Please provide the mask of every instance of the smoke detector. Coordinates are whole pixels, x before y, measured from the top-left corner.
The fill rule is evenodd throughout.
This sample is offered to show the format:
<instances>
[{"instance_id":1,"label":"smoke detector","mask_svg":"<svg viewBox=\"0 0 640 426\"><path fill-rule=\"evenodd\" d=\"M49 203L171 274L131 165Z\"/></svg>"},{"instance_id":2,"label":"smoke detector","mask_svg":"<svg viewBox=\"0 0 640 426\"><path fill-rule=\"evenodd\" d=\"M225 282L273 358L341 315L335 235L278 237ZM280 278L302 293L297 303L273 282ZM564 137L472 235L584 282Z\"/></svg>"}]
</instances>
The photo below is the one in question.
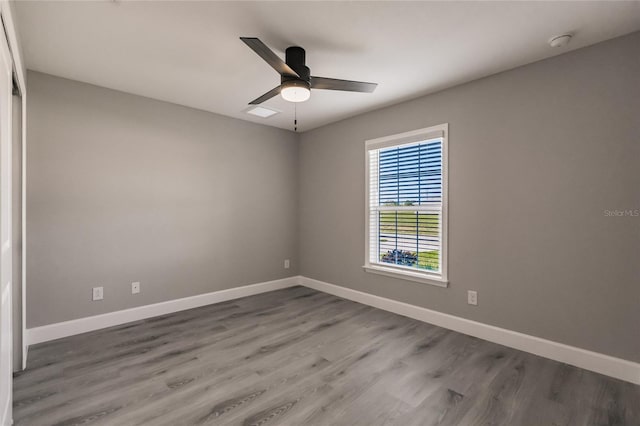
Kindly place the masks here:
<instances>
[{"instance_id":1,"label":"smoke detector","mask_svg":"<svg viewBox=\"0 0 640 426\"><path fill-rule=\"evenodd\" d=\"M568 34L564 34L552 37L548 42L550 46L555 48L558 47L562 47L568 44L572 38L572 34L566 33Z\"/></svg>"}]
</instances>

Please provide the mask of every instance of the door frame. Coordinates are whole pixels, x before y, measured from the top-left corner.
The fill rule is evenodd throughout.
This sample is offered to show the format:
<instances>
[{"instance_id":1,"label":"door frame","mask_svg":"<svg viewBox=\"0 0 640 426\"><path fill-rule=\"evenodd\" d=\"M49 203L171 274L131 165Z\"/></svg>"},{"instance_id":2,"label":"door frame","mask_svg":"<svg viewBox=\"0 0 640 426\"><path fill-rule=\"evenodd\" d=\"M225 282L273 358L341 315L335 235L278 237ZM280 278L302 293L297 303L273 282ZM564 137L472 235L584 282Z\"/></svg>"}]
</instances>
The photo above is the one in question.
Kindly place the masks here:
<instances>
[{"instance_id":1,"label":"door frame","mask_svg":"<svg viewBox=\"0 0 640 426\"><path fill-rule=\"evenodd\" d=\"M4 32L0 36L0 424L9 426L12 422L13 331L12 316L12 307L13 303L12 288L13 263L12 258L12 230L13 226L12 217L13 204L12 191L12 143L13 62Z\"/></svg>"},{"instance_id":2,"label":"door frame","mask_svg":"<svg viewBox=\"0 0 640 426\"><path fill-rule=\"evenodd\" d=\"M4 33L5 33L13 63L13 68L22 100L21 128L22 136L22 203L21 207L22 219L22 272L21 276L22 280L21 290L22 308L21 328L22 340L22 369L26 368L28 345L26 333L27 289L27 270L26 266L27 262L27 226L26 222L27 202L27 106L26 71L24 64L14 17L15 15L14 9L15 5L11 2L7 0L0 0L0 26L4 23Z\"/></svg>"},{"instance_id":3,"label":"door frame","mask_svg":"<svg viewBox=\"0 0 640 426\"><path fill-rule=\"evenodd\" d=\"M22 223L22 278L21 293L22 311L21 326L22 342L22 368L26 367L27 346L26 335L26 154L27 150L26 137L26 71L22 57L14 18L15 14L11 2L7 0L0 0L0 42L3 58L9 65L10 78L8 91L6 95L9 100L8 105L8 120L9 131L12 124L11 117L11 110L13 81L15 77L22 99L22 120L21 124L22 130L22 203L21 207ZM8 333L2 333L4 338L10 340L8 355L2 365L7 369L12 369L4 371L3 377L8 375L8 383L0 383L0 387L8 385L8 395L1 395L4 400L0 401L0 425L12 425L12 374L13 370L12 361L12 335L13 331L11 310L12 306L12 301L9 305L9 319L8 324L1 324L0 327L7 327ZM12 134L8 132L5 143L11 144ZM11 290L9 286L9 292L3 296L9 300ZM12 185L10 180L6 184L11 189ZM11 153L11 145L7 152ZM8 224L12 229L12 223ZM13 177L10 172L9 177ZM0 162L4 161L4 157Z\"/></svg>"}]
</instances>

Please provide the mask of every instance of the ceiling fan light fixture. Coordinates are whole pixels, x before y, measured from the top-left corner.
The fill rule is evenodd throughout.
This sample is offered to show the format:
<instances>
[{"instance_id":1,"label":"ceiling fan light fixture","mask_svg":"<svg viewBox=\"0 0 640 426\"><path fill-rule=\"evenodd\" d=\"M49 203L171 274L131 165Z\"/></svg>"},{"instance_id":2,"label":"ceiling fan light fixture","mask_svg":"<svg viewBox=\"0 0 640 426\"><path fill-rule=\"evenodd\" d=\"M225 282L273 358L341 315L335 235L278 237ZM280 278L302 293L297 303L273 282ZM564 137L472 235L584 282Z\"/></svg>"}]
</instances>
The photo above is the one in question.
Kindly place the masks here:
<instances>
[{"instance_id":1,"label":"ceiling fan light fixture","mask_svg":"<svg viewBox=\"0 0 640 426\"><path fill-rule=\"evenodd\" d=\"M310 98L310 84L302 80L290 80L282 83L280 93L283 99L290 102L304 102Z\"/></svg>"}]
</instances>

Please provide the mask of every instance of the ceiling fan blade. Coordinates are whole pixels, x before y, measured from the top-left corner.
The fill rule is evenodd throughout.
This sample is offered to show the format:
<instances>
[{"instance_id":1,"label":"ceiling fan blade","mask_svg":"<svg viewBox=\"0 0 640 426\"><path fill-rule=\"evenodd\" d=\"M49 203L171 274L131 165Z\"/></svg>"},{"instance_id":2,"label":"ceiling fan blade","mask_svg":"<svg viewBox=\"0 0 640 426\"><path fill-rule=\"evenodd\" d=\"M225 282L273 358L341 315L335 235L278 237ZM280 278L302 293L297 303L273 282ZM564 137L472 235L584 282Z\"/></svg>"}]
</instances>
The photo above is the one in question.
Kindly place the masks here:
<instances>
[{"instance_id":1,"label":"ceiling fan blade","mask_svg":"<svg viewBox=\"0 0 640 426\"><path fill-rule=\"evenodd\" d=\"M278 86L273 89L254 100L249 103L249 105L255 105L260 104L270 99L275 96L277 96L280 92L281 86Z\"/></svg>"},{"instance_id":2,"label":"ceiling fan blade","mask_svg":"<svg viewBox=\"0 0 640 426\"><path fill-rule=\"evenodd\" d=\"M257 38L249 37L241 37L239 38L280 74L283 75L299 77L297 73L278 56L261 41Z\"/></svg>"},{"instance_id":3,"label":"ceiling fan blade","mask_svg":"<svg viewBox=\"0 0 640 426\"><path fill-rule=\"evenodd\" d=\"M374 91L377 86L377 83L362 82L319 77L311 76L311 88L314 89L335 90L370 93Z\"/></svg>"}]
</instances>

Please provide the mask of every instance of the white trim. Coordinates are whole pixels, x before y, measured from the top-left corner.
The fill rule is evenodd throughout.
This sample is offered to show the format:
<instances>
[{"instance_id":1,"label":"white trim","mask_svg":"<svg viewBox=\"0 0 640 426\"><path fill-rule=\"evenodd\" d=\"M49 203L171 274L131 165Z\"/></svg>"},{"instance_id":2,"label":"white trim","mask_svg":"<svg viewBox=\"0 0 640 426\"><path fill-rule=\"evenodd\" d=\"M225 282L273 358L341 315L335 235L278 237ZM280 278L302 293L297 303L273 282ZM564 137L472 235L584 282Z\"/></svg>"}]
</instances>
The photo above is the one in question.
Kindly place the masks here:
<instances>
[{"instance_id":1,"label":"white trim","mask_svg":"<svg viewBox=\"0 0 640 426\"><path fill-rule=\"evenodd\" d=\"M27 116L26 99L27 95L26 82L26 69L24 65L20 44L19 34L16 28L14 16L15 12L14 6L11 1L3 0L0 3L0 11L6 29L8 41L22 99L22 207L22 283L22 290L21 294L22 304L22 369L26 368L26 360L28 347L26 343L26 243L26 163L27 141L26 129L27 127Z\"/></svg>"},{"instance_id":2,"label":"white trim","mask_svg":"<svg viewBox=\"0 0 640 426\"><path fill-rule=\"evenodd\" d=\"M184 298L112 312L104 314L27 329L26 337L29 345L40 343L135 321L208 305L239 298L286 288L298 285L299 277L289 277L282 279L265 282L212 292Z\"/></svg>"},{"instance_id":3,"label":"white trim","mask_svg":"<svg viewBox=\"0 0 640 426\"><path fill-rule=\"evenodd\" d=\"M379 149L400 144L407 144L415 142L419 142L432 139L443 138L447 136L448 130L448 123L444 123L426 128L416 130L369 140L368 139L365 143L367 150Z\"/></svg>"},{"instance_id":4,"label":"white trim","mask_svg":"<svg viewBox=\"0 0 640 426\"><path fill-rule=\"evenodd\" d=\"M12 411L10 405L11 400L7 400L4 405L1 415L0 420L0 425L5 426L9 426L13 424L12 413Z\"/></svg>"},{"instance_id":5,"label":"white trim","mask_svg":"<svg viewBox=\"0 0 640 426\"><path fill-rule=\"evenodd\" d=\"M640 364L630 361L521 333L409 304L362 292L301 276L299 283L304 286L340 297L452 330L557 361L576 366L581 368L640 385Z\"/></svg>"},{"instance_id":6,"label":"white trim","mask_svg":"<svg viewBox=\"0 0 640 426\"><path fill-rule=\"evenodd\" d=\"M13 383L12 379L13 367L13 299L12 295L13 277L12 245L13 221L12 215L13 207L12 191L13 187L12 153L13 137L12 124L13 98L12 94L13 80L13 60L11 56L9 43L6 37L11 32L6 29L6 24L2 26L2 34L0 34L0 78L1 84L0 121L2 122L0 138L0 284L1 299L0 304L0 396L1 410L0 425L7 425L12 423L12 401ZM6 12L6 3L1 3L0 16L4 19Z\"/></svg>"},{"instance_id":7,"label":"white trim","mask_svg":"<svg viewBox=\"0 0 640 426\"><path fill-rule=\"evenodd\" d=\"M449 157L448 153L449 141L449 128L448 123L441 125L444 131L442 151L442 191L441 218L440 222L441 230L441 244L440 255L441 269L440 273L443 282L448 282L448 203L449 197L448 193Z\"/></svg>"},{"instance_id":8,"label":"white trim","mask_svg":"<svg viewBox=\"0 0 640 426\"><path fill-rule=\"evenodd\" d=\"M300 285L350 300L489 341L633 383L640 384L640 364L630 361L497 327L413 305L358 291L302 276L295 276L287 278L209 293L95 316L27 329L28 344L34 344L143 319L262 293Z\"/></svg>"},{"instance_id":9,"label":"white trim","mask_svg":"<svg viewBox=\"0 0 640 426\"><path fill-rule=\"evenodd\" d=\"M7 34L7 41L10 49L15 71L16 71L18 83L22 95L24 96L26 92L26 69L23 62L18 31L16 29L15 21L14 17L15 13L13 4L13 1L3 0L0 3L0 9Z\"/></svg>"},{"instance_id":10,"label":"white trim","mask_svg":"<svg viewBox=\"0 0 640 426\"><path fill-rule=\"evenodd\" d=\"M449 127L448 122L426 128L365 141L365 254L364 267L366 271L391 276L395 278L442 286L447 288L448 278L448 181L449 167L448 163ZM442 187L440 215L440 270L438 274L434 274L427 271L407 271L387 268L379 264L371 263L370 256L371 243L370 238L371 199L370 188L370 151L376 149L408 143L417 142L437 138L442 138ZM382 207L376 208L380 210L400 210L417 211L430 210L431 206L399 206L389 209Z\"/></svg>"},{"instance_id":11,"label":"white trim","mask_svg":"<svg viewBox=\"0 0 640 426\"><path fill-rule=\"evenodd\" d=\"M433 275L423 272L415 272L411 270L402 270L401 267L386 267L370 264L368 265L364 265L363 268L368 272L395 278L433 285L441 287L448 287L448 281L444 280L438 275Z\"/></svg>"},{"instance_id":12,"label":"white trim","mask_svg":"<svg viewBox=\"0 0 640 426\"><path fill-rule=\"evenodd\" d=\"M21 267L22 265L21 281L22 319L21 323L22 327L22 369L26 368L28 345L26 341L26 312L27 306L26 301L27 297L26 290L26 282L27 270L26 266L27 258L27 217L26 213L27 209L27 142L26 134L27 132L26 117L27 113L26 100L27 100L26 91L22 91L22 189L21 207L22 221L22 248Z\"/></svg>"}]
</instances>

